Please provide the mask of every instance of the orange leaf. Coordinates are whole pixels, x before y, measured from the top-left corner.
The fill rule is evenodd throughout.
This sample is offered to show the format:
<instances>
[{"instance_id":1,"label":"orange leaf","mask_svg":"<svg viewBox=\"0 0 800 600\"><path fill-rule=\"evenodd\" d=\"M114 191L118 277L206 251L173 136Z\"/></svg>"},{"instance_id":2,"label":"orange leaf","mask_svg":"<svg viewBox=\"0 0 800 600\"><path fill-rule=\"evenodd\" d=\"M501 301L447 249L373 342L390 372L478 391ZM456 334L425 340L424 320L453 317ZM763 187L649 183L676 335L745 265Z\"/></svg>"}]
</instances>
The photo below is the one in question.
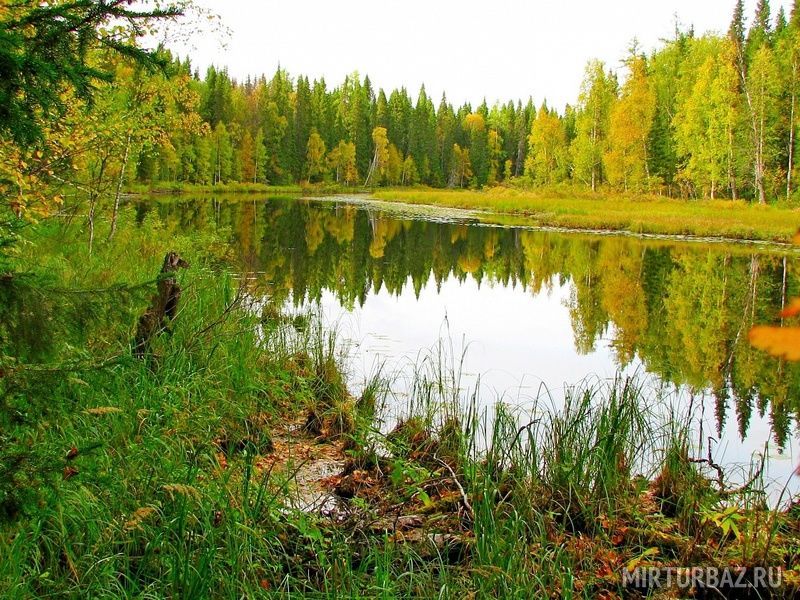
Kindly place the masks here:
<instances>
[{"instance_id":1,"label":"orange leaf","mask_svg":"<svg viewBox=\"0 0 800 600\"><path fill-rule=\"evenodd\" d=\"M799 231L793 236L792 241L792 243L796 245L800 245L800 231Z\"/></svg>"},{"instance_id":2,"label":"orange leaf","mask_svg":"<svg viewBox=\"0 0 800 600\"><path fill-rule=\"evenodd\" d=\"M790 303L780 314L780 316L785 318L788 317L797 316L800 312L800 298L794 298Z\"/></svg>"},{"instance_id":3,"label":"orange leaf","mask_svg":"<svg viewBox=\"0 0 800 600\"><path fill-rule=\"evenodd\" d=\"M749 335L750 341L753 346L770 354L777 357L781 357L794 362L800 361L800 328L796 327L778 327L758 326L752 328Z\"/></svg>"}]
</instances>

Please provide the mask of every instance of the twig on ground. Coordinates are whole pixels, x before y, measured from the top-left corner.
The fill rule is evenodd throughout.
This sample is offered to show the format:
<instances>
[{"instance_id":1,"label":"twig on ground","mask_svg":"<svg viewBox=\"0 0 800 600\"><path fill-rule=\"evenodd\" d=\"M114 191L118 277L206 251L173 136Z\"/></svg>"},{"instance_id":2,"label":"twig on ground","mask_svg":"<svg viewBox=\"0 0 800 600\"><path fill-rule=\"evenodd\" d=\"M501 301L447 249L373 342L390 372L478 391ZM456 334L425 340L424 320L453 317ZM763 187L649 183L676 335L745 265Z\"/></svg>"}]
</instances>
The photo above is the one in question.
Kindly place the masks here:
<instances>
[{"instance_id":1,"label":"twig on ground","mask_svg":"<svg viewBox=\"0 0 800 600\"><path fill-rule=\"evenodd\" d=\"M470 503L467 495L453 469L444 461L435 456L435 460L448 470L453 481L457 487L461 495L461 499L464 510L466 511L471 521L474 522L475 516L474 511Z\"/></svg>"}]
</instances>

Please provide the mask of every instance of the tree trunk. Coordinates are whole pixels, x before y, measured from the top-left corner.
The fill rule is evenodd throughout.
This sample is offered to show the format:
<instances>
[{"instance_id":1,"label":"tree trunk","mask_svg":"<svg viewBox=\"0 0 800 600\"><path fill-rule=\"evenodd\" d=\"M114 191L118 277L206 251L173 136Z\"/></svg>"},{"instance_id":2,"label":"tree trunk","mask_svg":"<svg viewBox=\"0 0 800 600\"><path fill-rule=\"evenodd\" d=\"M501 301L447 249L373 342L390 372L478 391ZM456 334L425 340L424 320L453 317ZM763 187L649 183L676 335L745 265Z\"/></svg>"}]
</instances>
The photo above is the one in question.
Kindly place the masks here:
<instances>
[{"instance_id":1,"label":"tree trunk","mask_svg":"<svg viewBox=\"0 0 800 600\"><path fill-rule=\"evenodd\" d=\"M378 152L377 147L369 168L366 180L364 185L365 189L368 185L377 166Z\"/></svg>"},{"instance_id":2,"label":"tree trunk","mask_svg":"<svg viewBox=\"0 0 800 600\"><path fill-rule=\"evenodd\" d=\"M759 121L759 129L757 153L756 172L756 184L758 192L759 204L766 204L765 175L765 117L762 109Z\"/></svg>"},{"instance_id":3,"label":"tree trunk","mask_svg":"<svg viewBox=\"0 0 800 600\"><path fill-rule=\"evenodd\" d=\"M729 143L728 150L728 174L729 186L731 194L731 198L735 201L738 195L737 191L736 178L734 164L734 151L733 132L733 128L729 126L728 133L728 139Z\"/></svg>"},{"instance_id":4,"label":"tree trunk","mask_svg":"<svg viewBox=\"0 0 800 600\"><path fill-rule=\"evenodd\" d=\"M104 156L101 161L98 175L92 188L90 191L88 220L89 232L89 237L88 252L91 256L93 249L94 236L95 232L94 221L96 205L99 194L99 188L102 183L107 160L107 156Z\"/></svg>"},{"instance_id":5,"label":"tree trunk","mask_svg":"<svg viewBox=\"0 0 800 600\"><path fill-rule=\"evenodd\" d=\"M217 162L214 177L213 185L216 185L221 182L221 161L220 148L221 146L219 140L217 140L217 150L216 154Z\"/></svg>"},{"instance_id":6,"label":"tree trunk","mask_svg":"<svg viewBox=\"0 0 800 600\"><path fill-rule=\"evenodd\" d=\"M741 49L739 49L739 71L742 83L742 87L747 104L750 116L750 123L753 135L753 142L755 150L754 163L754 186L758 196L758 200L760 204L766 204L766 196L763 179L764 170L763 159L763 136L764 132L763 115L757 115L753 103L752 98L748 84L744 61Z\"/></svg>"},{"instance_id":7,"label":"tree trunk","mask_svg":"<svg viewBox=\"0 0 800 600\"><path fill-rule=\"evenodd\" d=\"M90 198L88 218L89 233L88 250L89 255L91 255L93 251L94 233L94 221L96 198L95 193L93 190L90 194Z\"/></svg>"},{"instance_id":8,"label":"tree trunk","mask_svg":"<svg viewBox=\"0 0 800 600\"><path fill-rule=\"evenodd\" d=\"M782 275L781 300L781 313L785 310L787 291L787 257L784 256L782 262L782 268L783 266ZM783 326L784 318L782 314L781 319L781 326Z\"/></svg>"},{"instance_id":9,"label":"tree trunk","mask_svg":"<svg viewBox=\"0 0 800 600\"><path fill-rule=\"evenodd\" d=\"M795 83L797 68L797 60L793 64L793 76L791 100L790 119L789 125L790 133L789 137L788 156L787 177L786 196L787 200L791 197L792 187L792 174L794 158L795 132L795 114L796 100Z\"/></svg>"},{"instance_id":10,"label":"tree trunk","mask_svg":"<svg viewBox=\"0 0 800 600\"><path fill-rule=\"evenodd\" d=\"M127 137L123 159L117 184L116 190L110 230L108 238L109 242L113 237L116 230L122 186L129 157L129 153L131 140L131 134L129 133Z\"/></svg>"}]
</instances>

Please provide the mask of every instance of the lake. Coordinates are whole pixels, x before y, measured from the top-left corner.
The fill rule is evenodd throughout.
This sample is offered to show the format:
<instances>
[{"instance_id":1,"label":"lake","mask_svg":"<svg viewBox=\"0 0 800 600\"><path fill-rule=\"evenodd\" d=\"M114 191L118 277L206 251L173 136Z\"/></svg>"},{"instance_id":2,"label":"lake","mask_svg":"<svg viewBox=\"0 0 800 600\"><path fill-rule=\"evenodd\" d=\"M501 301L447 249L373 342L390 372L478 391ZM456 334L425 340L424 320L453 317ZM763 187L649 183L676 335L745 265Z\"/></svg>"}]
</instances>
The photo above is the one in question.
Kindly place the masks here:
<instances>
[{"instance_id":1,"label":"lake","mask_svg":"<svg viewBox=\"0 0 800 600\"><path fill-rule=\"evenodd\" d=\"M798 256L791 250L765 246L656 239L484 225L471 213L423 209L373 202L361 196L312 199L173 200L137 204L140 222L152 211L183 228L228 227L242 267L273 300L300 310L313 309L348 342L348 367L354 392L381 364L394 383L388 422L402 414L410 373L422 360L447 360L459 374L464 402L478 389L481 408L501 401L524 412L541 402L558 407L567 385L600 385L618 376L634 378L670 409L690 414L696 428L698 457L706 457L710 443L714 460L729 469L749 465L753 456L767 448L769 477L778 493L785 483L798 490L798 478L790 477L800 455L796 423L800 408L800 368L750 348L747 333L753 324L780 323L778 314L791 297L800 295Z\"/></svg>"}]
</instances>

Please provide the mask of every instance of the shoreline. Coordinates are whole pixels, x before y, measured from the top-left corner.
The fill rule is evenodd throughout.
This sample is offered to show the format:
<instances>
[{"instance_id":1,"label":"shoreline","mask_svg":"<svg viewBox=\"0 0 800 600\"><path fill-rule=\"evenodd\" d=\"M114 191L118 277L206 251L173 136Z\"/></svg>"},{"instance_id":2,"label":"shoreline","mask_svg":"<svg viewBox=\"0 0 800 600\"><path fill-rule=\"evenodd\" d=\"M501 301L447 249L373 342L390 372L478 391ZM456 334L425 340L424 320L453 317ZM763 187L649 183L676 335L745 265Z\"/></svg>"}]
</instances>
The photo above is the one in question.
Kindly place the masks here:
<instances>
[{"instance_id":1,"label":"shoreline","mask_svg":"<svg viewBox=\"0 0 800 600\"><path fill-rule=\"evenodd\" d=\"M699 238L710 241L789 243L800 225L800 209L778 205L761 206L731 200L680 200L642 196L631 196L600 193L593 195L578 191L519 190L508 188L495 188L482 191L417 189L401 190L377 190L373 195L375 199L388 202L402 202L414 205L439 206L473 210L494 224L542 227L603 233L626 233L639 236L662 236L679 239ZM786 224L793 216L795 224Z\"/></svg>"},{"instance_id":2,"label":"shoreline","mask_svg":"<svg viewBox=\"0 0 800 600\"><path fill-rule=\"evenodd\" d=\"M348 188L336 185L303 185L273 186L246 184L163 187L127 189L125 197L180 197L226 195L290 194L311 199L326 198L356 198L361 202L414 209L421 207L447 216L455 214L458 219L473 219L486 226L518 227L566 233L585 233L593 235L626 235L640 239L689 242L762 245L781 250L790 249L793 237L800 228L800 208L780 204L762 206L733 200L680 200L642 195L609 194L605 192L593 194L579 190L524 190L513 188L491 188L479 191L424 188Z\"/></svg>"},{"instance_id":3,"label":"shoreline","mask_svg":"<svg viewBox=\"0 0 800 600\"><path fill-rule=\"evenodd\" d=\"M650 240L672 242L722 244L729 244L758 247L769 250L800 254L800 249L789 241L699 235L638 232L622 229L599 229L559 226L530 223L528 218L509 212L505 213L487 209L452 208L434 204L417 204L399 200L390 200L379 198L368 192L356 195L340 194L307 198L316 201L344 201L351 204L380 206L382 208L398 207L409 210L410 215L403 215L402 210L398 211L401 216L430 217L432 212L418 210L422 208L438 212L433 216L439 216L448 221L468 221L479 226L505 228L517 228L538 231L571 234L582 234L594 236L622 236L642 240ZM505 223L500 220L505 217L521 219L519 223Z\"/></svg>"}]
</instances>

